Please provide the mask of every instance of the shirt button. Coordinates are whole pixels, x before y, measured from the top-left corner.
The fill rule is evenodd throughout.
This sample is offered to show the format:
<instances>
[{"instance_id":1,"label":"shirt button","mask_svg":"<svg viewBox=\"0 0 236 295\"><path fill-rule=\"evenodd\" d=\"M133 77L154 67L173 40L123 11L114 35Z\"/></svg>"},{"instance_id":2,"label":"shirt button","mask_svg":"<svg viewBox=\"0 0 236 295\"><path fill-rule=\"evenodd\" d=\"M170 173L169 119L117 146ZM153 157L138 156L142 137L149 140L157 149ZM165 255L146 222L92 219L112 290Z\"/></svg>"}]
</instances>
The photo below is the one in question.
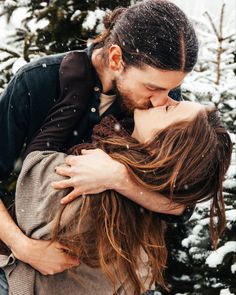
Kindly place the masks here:
<instances>
[{"instance_id":1,"label":"shirt button","mask_svg":"<svg viewBox=\"0 0 236 295\"><path fill-rule=\"evenodd\" d=\"M95 108L91 108L91 112L94 112L92 113L96 112L96 109Z\"/></svg>"},{"instance_id":2,"label":"shirt button","mask_svg":"<svg viewBox=\"0 0 236 295\"><path fill-rule=\"evenodd\" d=\"M100 91L99 87L95 86L94 89L94 91L98 92L99 91Z\"/></svg>"}]
</instances>

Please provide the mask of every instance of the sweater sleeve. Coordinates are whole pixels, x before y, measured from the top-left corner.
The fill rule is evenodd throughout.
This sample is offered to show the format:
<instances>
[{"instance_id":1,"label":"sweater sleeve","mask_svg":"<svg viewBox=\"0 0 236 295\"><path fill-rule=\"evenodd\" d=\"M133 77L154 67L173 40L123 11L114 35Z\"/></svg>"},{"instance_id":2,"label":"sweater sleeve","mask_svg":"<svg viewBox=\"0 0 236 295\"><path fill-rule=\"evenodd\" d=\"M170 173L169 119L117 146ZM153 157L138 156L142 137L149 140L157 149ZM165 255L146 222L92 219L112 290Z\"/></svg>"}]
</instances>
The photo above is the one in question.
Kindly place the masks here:
<instances>
[{"instance_id":1,"label":"sweater sleeve","mask_svg":"<svg viewBox=\"0 0 236 295\"><path fill-rule=\"evenodd\" d=\"M67 54L61 64L59 72L60 85L61 91L59 100L50 110L42 126L28 146L24 156L24 158L30 153L37 150L40 151L48 150L55 151L64 151L65 149L66 143L71 134L73 128L79 121L85 112L89 102L89 96L91 96L92 82L92 73L87 55L85 52L72 52Z\"/></svg>"}]
</instances>

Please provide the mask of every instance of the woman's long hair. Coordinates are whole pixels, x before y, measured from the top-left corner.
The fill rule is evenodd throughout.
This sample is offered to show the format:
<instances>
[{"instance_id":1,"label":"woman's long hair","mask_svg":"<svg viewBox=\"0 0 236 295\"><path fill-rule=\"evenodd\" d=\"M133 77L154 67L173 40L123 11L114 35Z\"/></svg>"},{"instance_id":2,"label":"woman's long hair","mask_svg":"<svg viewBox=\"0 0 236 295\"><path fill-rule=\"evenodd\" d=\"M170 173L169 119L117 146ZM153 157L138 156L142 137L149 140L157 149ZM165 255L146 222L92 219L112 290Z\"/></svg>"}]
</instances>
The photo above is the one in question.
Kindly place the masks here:
<instances>
[{"instance_id":1,"label":"woman's long hair","mask_svg":"<svg viewBox=\"0 0 236 295\"><path fill-rule=\"evenodd\" d=\"M226 130L222 125L216 109L200 113L191 122L187 121L176 123L156 133L152 140L145 144L141 144L129 136L120 136L102 139L98 142L97 146L105 151L114 159L125 165L132 179L139 185L149 190L162 193L174 202L191 206L208 199L212 200L210 212L210 228L213 246L216 247L218 239L225 226L225 213L222 186L225 174L229 166L232 149L232 143ZM139 294L146 291L143 281L139 276L138 270L140 262L141 251L146 254L146 268L150 268L151 283L156 283L165 287L163 272L166 262L167 253L164 238L164 223L159 219L157 214L141 207L127 198L114 191L109 190L99 194L82 198L82 206L69 224L61 229L60 220L64 213L70 214L70 204L62 207L56 219L56 223L52 238L67 246L74 254L78 255L80 261L92 267L100 267L115 286L115 282L125 274L135 290L134 294ZM80 145L72 148L70 152L74 154L80 154Z\"/></svg>"}]
</instances>

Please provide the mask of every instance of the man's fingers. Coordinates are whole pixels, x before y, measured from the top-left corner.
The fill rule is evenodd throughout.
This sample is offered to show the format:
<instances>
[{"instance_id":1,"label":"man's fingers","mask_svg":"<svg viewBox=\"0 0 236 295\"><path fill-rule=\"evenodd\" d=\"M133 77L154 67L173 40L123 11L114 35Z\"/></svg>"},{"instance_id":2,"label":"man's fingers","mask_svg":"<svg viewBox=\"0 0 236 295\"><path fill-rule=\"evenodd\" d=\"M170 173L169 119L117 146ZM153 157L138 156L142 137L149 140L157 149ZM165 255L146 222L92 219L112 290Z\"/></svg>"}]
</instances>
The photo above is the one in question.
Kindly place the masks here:
<instances>
[{"instance_id":1,"label":"man's fingers","mask_svg":"<svg viewBox=\"0 0 236 295\"><path fill-rule=\"evenodd\" d=\"M66 164L71 166L72 165L74 164L76 159L78 159L76 158L80 156L69 155L69 157L68 155L65 159L65 162Z\"/></svg>"},{"instance_id":2,"label":"man's fingers","mask_svg":"<svg viewBox=\"0 0 236 295\"><path fill-rule=\"evenodd\" d=\"M67 265L69 265L71 267L80 265L80 261L78 257L74 257L69 255L66 256L69 256L65 259L67 259Z\"/></svg>"},{"instance_id":3,"label":"man's fingers","mask_svg":"<svg viewBox=\"0 0 236 295\"><path fill-rule=\"evenodd\" d=\"M70 249L64 245L63 245L58 242L53 242L56 248L60 250L62 249L63 250L70 251Z\"/></svg>"},{"instance_id":4,"label":"man's fingers","mask_svg":"<svg viewBox=\"0 0 236 295\"><path fill-rule=\"evenodd\" d=\"M61 189L73 187L73 183L72 183L71 179L66 179L64 180L53 182L52 181L51 186L55 189Z\"/></svg>"},{"instance_id":5,"label":"man's fingers","mask_svg":"<svg viewBox=\"0 0 236 295\"><path fill-rule=\"evenodd\" d=\"M73 266L80 264L80 262L78 258L78 257L72 255L71 256L69 252L72 251L67 246L63 245L62 244L58 242L54 242L54 246L59 250L65 250L65 252L62 252L63 258L66 261L65 264Z\"/></svg>"},{"instance_id":6,"label":"man's fingers","mask_svg":"<svg viewBox=\"0 0 236 295\"><path fill-rule=\"evenodd\" d=\"M102 150L97 148L95 149L82 149L81 152L82 155L87 155L95 153L97 153Z\"/></svg>"},{"instance_id":7,"label":"man's fingers","mask_svg":"<svg viewBox=\"0 0 236 295\"><path fill-rule=\"evenodd\" d=\"M83 155L87 155L92 153L96 150L93 149L90 149L86 150L88 149L84 149L82 150L81 151L82 156Z\"/></svg>"},{"instance_id":8,"label":"man's fingers","mask_svg":"<svg viewBox=\"0 0 236 295\"><path fill-rule=\"evenodd\" d=\"M77 190L74 190L67 195L61 199L61 204L67 204L74 200L76 198L80 195L82 194Z\"/></svg>"},{"instance_id":9,"label":"man's fingers","mask_svg":"<svg viewBox=\"0 0 236 295\"><path fill-rule=\"evenodd\" d=\"M72 174L71 167L63 166L58 166L55 168L55 172L60 175L63 176L68 176L68 177L72 176Z\"/></svg>"}]
</instances>

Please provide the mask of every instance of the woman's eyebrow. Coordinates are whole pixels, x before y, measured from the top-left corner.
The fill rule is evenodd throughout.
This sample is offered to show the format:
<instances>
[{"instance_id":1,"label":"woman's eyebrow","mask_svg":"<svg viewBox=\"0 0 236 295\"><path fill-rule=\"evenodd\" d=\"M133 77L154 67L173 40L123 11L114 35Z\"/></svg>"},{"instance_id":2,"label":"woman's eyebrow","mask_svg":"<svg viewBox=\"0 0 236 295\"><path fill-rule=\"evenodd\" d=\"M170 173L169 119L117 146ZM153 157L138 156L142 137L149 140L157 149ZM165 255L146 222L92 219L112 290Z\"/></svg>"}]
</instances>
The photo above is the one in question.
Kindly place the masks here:
<instances>
[{"instance_id":1,"label":"woman's eyebrow","mask_svg":"<svg viewBox=\"0 0 236 295\"><path fill-rule=\"evenodd\" d=\"M180 102L178 102L174 107L175 111L176 109L180 104Z\"/></svg>"}]
</instances>

